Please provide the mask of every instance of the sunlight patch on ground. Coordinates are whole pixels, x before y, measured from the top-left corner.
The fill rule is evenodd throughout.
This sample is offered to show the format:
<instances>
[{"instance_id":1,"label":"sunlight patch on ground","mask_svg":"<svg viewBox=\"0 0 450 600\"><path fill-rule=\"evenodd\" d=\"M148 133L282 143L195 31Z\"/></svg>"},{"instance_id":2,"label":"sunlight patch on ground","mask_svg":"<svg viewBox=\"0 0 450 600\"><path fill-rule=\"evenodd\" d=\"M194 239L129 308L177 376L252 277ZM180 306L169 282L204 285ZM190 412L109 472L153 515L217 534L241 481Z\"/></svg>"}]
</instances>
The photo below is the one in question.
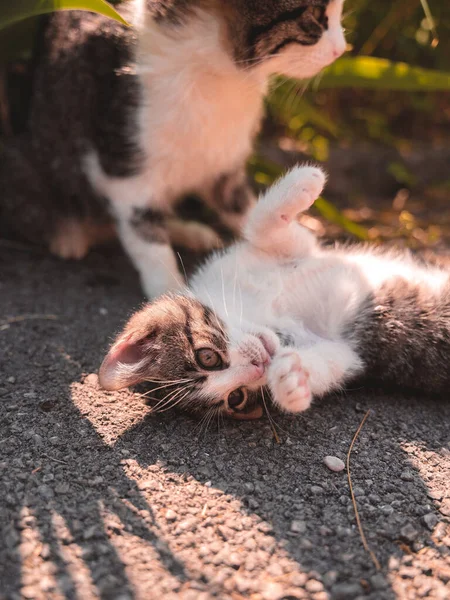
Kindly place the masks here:
<instances>
[{"instance_id":1,"label":"sunlight patch on ground","mask_svg":"<svg viewBox=\"0 0 450 600\"><path fill-rule=\"evenodd\" d=\"M53 599L58 600L64 598L59 590L55 578L56 569L52 562L46 562L45 558L50 551L48 545L43 544L37 524L35 514L27 507L23 507L20 514L21 539L19 549L21 561L21 593L23 598L35 598L39 600L51 597Z\"/></svg>"},{"instance_id":2,"label":"sunlight patch on ground","mask_svg":"<svg viewBox=\"0 0 450 600\"><path fill-rule=\"evenodd\" d=\"M392 556L389 562L390 579L392 587L398 598L406 598L429 597L445 600L449 597L450 575L450 524L444 519L450 515L450 461L442 462L441 453L450 457L450 452L446 447L436 451L429 450L426 445L419 441L402 443L401 447L408 456L408 461L411 466L411 471L417 470L426 487L428 481L432 480L433 486L432 491L428 491L429 504L424 506L428 513L422 516L422 520L430 531L433 546L425 545L419 540L409 545L400 544L405 553L401 559ZM436 465L441 465L441 469L436 471ZM407 469L404 476L407 481L408 475ZM434 467L430 476L430 466Z\"/></svg>"},{"instance_id":3,"label":"sunlight patch on ground","mask_svg":"<svg viewBox=\"0 0 450 600\"><path fill-rule=\"evenodd\" d=\"M82 548L75 542L64 518L54 510L52 516L52 526L56 541L57 552L66 572L66 576L60 577L59 580L70 582L78 598L85 600L95 600L98 596L97 589L91 577L90 571L85 562ZM68 590L64 590L66 597L68 594Z\"/></svg>"},{"instance_id":4,"label":"sunlight patch on ground","mask_svg":"<svg viewBox=\"0 0 450 600\"><path fill-rule=\"evenodd\" d=\"M126 390L119 392L106 392L99 387L97 376L93 374L86 377L83 383L79 382L71 384L71 392L72 402L95 429L104 442L112 447L124 433L143 419L151 410L143 402L139 395Z\"/></svg>"},{"instance_id":5,"label":"sunlight patch on ground","mask_svg":"<svg viewBox=\"0 0 450 600\"><path fill-rule=\"evenodd\" d=\"M130 523L124 523L117 514L102 506L100 510L107 531L120 560L124 566L127 579L134 595L135 600L147 600L152 597L156 586L159 591L163 589L166 594L180 589L180 582L176 577L172 576L161 560L160 556L153 543L143 538L139 533L134 531ZM165 550L166 544L161 540L156 541L158 549ZM137 516L143 518L142 511L138 511Z\"/></svg>"}]
</instances>

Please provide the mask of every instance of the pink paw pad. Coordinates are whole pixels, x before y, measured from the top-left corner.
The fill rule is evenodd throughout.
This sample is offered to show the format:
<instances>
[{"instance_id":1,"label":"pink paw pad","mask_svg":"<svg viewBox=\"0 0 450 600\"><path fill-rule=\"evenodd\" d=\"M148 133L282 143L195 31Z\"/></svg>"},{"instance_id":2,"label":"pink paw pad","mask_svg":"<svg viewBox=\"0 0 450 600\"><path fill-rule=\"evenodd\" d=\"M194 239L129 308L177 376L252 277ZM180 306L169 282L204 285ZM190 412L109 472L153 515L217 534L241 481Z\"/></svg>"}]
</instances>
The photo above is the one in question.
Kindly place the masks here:
<instances>
[{"instance_id":1,"label":"pink paw pad","mask_svg":"<svg viewBox=\"0 0 450 600\"><path fill-rule=\"evenodd\" d=\"M300 412L309 408L312 398L309 383L309 374L303 367L300 357L296 351L289 351L281 354L272 366L269 376L269 381L275 401L280 407L288 412Z\"/></svg>"}]
</instances>

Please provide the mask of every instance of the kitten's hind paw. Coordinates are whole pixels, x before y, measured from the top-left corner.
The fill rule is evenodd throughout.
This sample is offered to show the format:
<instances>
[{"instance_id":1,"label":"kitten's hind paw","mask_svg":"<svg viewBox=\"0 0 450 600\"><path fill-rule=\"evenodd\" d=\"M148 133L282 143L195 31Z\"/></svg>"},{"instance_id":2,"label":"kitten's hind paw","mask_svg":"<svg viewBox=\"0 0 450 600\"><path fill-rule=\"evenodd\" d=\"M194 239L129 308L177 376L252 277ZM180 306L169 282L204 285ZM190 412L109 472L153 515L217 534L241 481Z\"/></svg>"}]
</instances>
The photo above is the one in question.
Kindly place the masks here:
<instances>
[{"instance_id":1,"label":"kitten's hind paw","mask_svg":"<svg viewBox=\"0 0 450 600\"><path fill-rule=\"evenodd\" d=\"M300 213L308 209L319 196L323 189L326 179L325 173L319 167L303 166L298 166L287 173L274 187L273 192L269 192L270 200L273 204L275 210L284 221L291 222Z\"/></svg>"},{"instance_id":2,"label":"kitten's hind paw","mask_svg":"<svg viewBox=\"0 0 450 600\"><path fill-rule=\"evenodd\" d=\"M309 381L309 373L303 368L299 353L295 350L285 350L273 360L268 373L268 380L273 396L275 402L279 407L287 412L296 413L301 412L309 408L312 400L312 396Z\"/></svg>"}]
</instances>

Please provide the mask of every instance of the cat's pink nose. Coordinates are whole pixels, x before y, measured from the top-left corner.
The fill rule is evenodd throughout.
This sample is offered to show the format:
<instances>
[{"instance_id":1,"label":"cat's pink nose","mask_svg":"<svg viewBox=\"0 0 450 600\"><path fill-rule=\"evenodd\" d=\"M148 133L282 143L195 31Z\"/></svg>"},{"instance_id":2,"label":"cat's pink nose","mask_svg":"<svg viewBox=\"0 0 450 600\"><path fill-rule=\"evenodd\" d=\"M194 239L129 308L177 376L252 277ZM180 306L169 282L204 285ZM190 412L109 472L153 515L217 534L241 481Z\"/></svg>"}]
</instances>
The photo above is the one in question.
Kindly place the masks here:
<instances>
[{"instance_id":1,"label":"cat's pink nose","mask_svg":"<svg viewBox=\"0 0 450 600\"><path fill-rule=\"evenodd\" d=\"M258 376L262 376L264 374L266 366L267 366L268 362L269 361L267 361L263 363L260 362L255 360L251 364L256 367Z\"/></svg>"},{"instance_id":2,"label":"cat's pink nose","mask_svg":"<svg viewBox=\"0 0 450 600\"><path fill-rule=\"evenodd\" d=\"M339 38L339 39L334 41L332 53L335 59L339 57L343 54L345 53L347 46L346 41L344 37Z\"/></svg>"}]
</instances>

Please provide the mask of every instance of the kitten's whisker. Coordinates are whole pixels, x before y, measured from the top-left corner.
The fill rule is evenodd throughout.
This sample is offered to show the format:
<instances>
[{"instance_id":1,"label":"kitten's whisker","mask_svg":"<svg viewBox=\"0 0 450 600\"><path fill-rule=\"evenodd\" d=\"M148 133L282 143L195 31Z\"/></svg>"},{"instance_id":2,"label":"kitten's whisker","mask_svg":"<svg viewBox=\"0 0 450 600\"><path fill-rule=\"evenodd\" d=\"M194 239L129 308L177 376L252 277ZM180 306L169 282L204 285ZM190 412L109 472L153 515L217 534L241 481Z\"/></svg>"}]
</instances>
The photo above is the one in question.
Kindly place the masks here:
<instances>
[{"instance_id":1,"label":"kitten's whisker","mask_svg":"<svg viewBox=\"0 0 450 600\"><path fill-rule=\"evenodd\" d=\"M183 393L186 389L190 390L194 382L193 381L191 386L188 384L180 388L170 392L161 400L153 408L153 412L161 412L160 408L164 408L170 404L179 394Z\"/></svg>"},{"instance_id":2,"label":"kitten's whisker","mask_svg":"<svg viewBox=\"0 0 450 600\"><path fill-rule=\"evenodd\" d=\"M208 412L207 414L207 418L205 421L204 435L206 435L208 428L212 421L214 416L215 416L217 409L214 405Z\"/></svg>"},{"instance_id":3,"label":"kitten's whisker","mask_svg":"<svg viewBox=\"0 0 450 600\"><path fill-rule=\"evenodd\" d=\"M182 403L185 398L190 394L191 390L189 388L184 395L175 402L170 404L171 405L166 407L162 410L157 411L160 413L166 412L174 408L181 403ZM172 397L171 401L171 403L173 399Z\"/></svg>"},{"instance_id":4,"label":"kitten's whisker","mask_svg":"<svg viewBox=\"0 0 450 600\"><path fill-rule=\"evenodd\" d=\"M242 328L243 312L243 305L242 290L241 285L239 282L239 286L240 304L240 325Z\"/></svg>"},{"instance_id":5,"label":"kitten's whisker","mask_svg":"<svg viewBox=\"0 0 450 600\"><path fill-rule=\"evenodd\" d=\"M289 435L289 432L285 429L278 423L276 423L272 416L270 414L268 410L268 408L265 402L264 391L262 388L263 403L264 401L265 408L268 415L269 419L274 426L278 427L279 430L288 435ZM272 395L270 391L270 388L269 391L270 395Z\"/></svg>"},{"instance_id":6,"label":"kitten's whisker","mask_svg":"<svg viewBox=\"0 0 450 600\"><path fill-rule=\"evenodd\" d=\"M186 380L182 380L171 382L165 383L165 384L156 388L154 388L144 393L140 394L141 397L144 398L162 389L173 386L174 385L178 385L183 383L187 383L193 380L189 379L184 379ZM148 381L150 380L146 380L144 381Z\"/></svg>"},{"instance_id":7,"label":"kitten's whisker","mask_svg":"<svg viewBox=\"0 0 450 600\"><path fill-rule=\"evenodd\" d=\"M219 331L222 335L223 339L227 344L228 340L225 330L219 320L215 306L214 302L209 292L205 286L205 291L208 296L213 312L217 327L218 327Z\"/></svg>"},{"instance_id":8,"label":"kitten's whisker","mask_svg":"<svg viewBox=\"0 0 450 600\"><path fill-rule=\"evenodd\" d=\"M168 380L162 379L144 379L143 382L156 383L177 383L191 381L191 379Z\"/></svg>"},{"instance_id":9,"label":"kitten's whisker","mask_svg":"<svg viewBox=\"0 0 450 600\"><path fill-rule=\"evenodd\" d=\"M235 272L233 288L233 306L235 312L236 310L236 296L237 276L238 270L237 257L237 253L235 253Z\"/></svg>"},{"instance_id":10,"label":"kitten's whisker","mask_svg":"<svg viewBox=\"0 0 450 600\"><path fill-rule=\"evenodd\" d=\"M188 282L188 278L184 263L183 259L182 258L180 253L178 251L177 253L178 257L182 266L183 271L185 276L186 282L186 283Z\"/></svg>"},{"instance_id":11,"label":"kitten's whisker","mask_svg":"<svg viewBox=\"0 0 450 600\"><path fill-rule=\"evenodd\" d=\"M276 437L277 432L277 428L284 433L287 433L280 425L276 423L269 411L266 401L265 397L264 388L265 387L261 386L261 396L265 411L267 415L269 421L274 432L274 436Z\"/></svg>"},{"instance_id":12,"label":"kitten's whisker","mask_svg":"<svg viewBox=\"0 0 450 600\"><path fill-rule=\"evenodd\" d=\"M225 286L223 270L222 266L221 265L221 270L222 288L222 293L224 305L225 312L227 316L228 318L229 316L229 315L226 303L225 290Z\"/></svg>"}]
</instances>

